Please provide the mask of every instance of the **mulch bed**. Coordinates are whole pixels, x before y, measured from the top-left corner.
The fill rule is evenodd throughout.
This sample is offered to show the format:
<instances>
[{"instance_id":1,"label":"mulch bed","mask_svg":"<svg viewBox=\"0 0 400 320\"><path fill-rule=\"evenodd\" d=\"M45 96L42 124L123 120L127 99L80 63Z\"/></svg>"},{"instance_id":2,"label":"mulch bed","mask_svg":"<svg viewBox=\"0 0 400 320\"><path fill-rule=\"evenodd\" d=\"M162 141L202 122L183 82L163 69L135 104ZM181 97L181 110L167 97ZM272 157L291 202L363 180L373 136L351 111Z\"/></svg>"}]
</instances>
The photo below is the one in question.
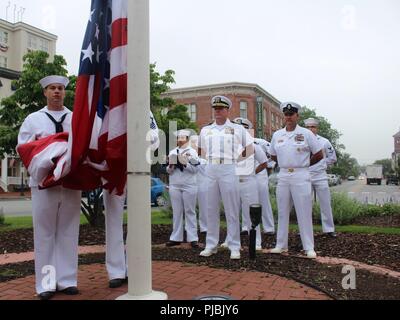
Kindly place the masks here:
<instances>
[{"instance_id":1,"label":"mulch bed","mask_svg":"<svg viewBox=\"0 0 400 320\"><path fill-rule=\"evenodd\" d=\"M320 233L315 233L315 249L320 256L325 256L350 259L372 265L380 265L396 271L400 271L400 235L373 234L373 235L364 234L338 233L338 238L331 238ZM5 252L10 253L17 253L33 251L33 233L32 229L22 229L19 230L0 233L0 254ZM80 246L100 245L105 243L105 230L101 228L94 228L87 225L81 226L79 242ZM152 225L152 245L162 244L168 241L171 231L171 225ZM290 233L289 238L289 250L294 253L302 251L302 247L299 235L296 233ZM263 238L263 248L272 248L275 246L276 236ZM248 237L242 236L242 245L248 246ZM226 234L225 230L221 230L220 238L223 242ZM205 243L205 237L201 234L199 241ZM125 227L125 236L126 234L126 225Z\"/></svg>"},{"instance_id":2,"label":"mulch bed","mask_svg":"<svg viewBox=\"0 0 400 320\"><path fill-rule=\"evenodd\" d=\"M387 215L385 216L378 216L374 217L374 216L370 217L366 216L362 217L359 217L354 220L352 224L355 225L375 226L378 227L400 227L400 215Z\"/></svg>"},{"instance_id":3,"label":"mulch bed","mask_svg":"<svg viewBox=\"0 0 400 320\"><path fill-rule=\"evenodd\" d=\"M400 299L400 280L362 270L357 270L357 290L343 290L342 281L345 274L342 274L342 266L321 264L314 261L293 256L269 255L258 255L256 262L248 261L247 252L243 252L241 261L233 261L229 259L229 251L219 251L217 255L207 258L199 257L200 249L194 250L183 250L176 248L165 248L155 247L153 251L153 259L161 261L175 261L237 271L255 271L271 273L286 277L322 291L335 299ZM361 262L372 265L377 264L396 271L400 271L400 235L392 235L378 234L374 235L362 234L339 233L337 238L331 238L318 232L315 236L316 250L320 256L344 258ZM33 250L33 233L31 229L25 229L0 233L0 253L19 253ZM33 274L34 270L33 262L0 266L0 282L7 281ZM105 230L101 228L94 228L87 225L81 227L79 245L97 245L105 243ZM152 244L157 245L162 244L169 240L171 225L152 225ZM302 250L300 238L297 233L289 233L289 252L295 254ZM79 264L104 263L104 254L79 256ZM275 246L276 236L264 236L263 247L270 248ZM242 236L242 246L248 246L248 237ZM225 240L226 230L221 230L221 240ZM200 242L205 243L205 236L200 234Z\"/></svg>"}]
</instances>

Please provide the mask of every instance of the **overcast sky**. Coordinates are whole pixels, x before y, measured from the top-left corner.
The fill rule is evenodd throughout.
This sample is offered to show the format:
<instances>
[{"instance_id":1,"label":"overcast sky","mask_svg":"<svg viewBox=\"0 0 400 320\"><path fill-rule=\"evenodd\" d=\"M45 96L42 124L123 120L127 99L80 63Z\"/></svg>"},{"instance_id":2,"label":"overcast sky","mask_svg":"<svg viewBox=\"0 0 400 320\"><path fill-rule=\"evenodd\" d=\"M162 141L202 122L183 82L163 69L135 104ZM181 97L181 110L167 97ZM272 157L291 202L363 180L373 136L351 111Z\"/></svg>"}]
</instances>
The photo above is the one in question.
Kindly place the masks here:
<instances>
[{"instance_id":1,"label":"overcast sky","mask_svg":"<svg viewBox=\"0 0 400 320\"><path fill-rule=\"evenodd\" d=\"M342 133L341 142L346 146L346 150L362 164L370 163L377 159L390 158L394 148L392 136L400 130L400 1L393 0L219 0L151 0L151 62L157 62L159 72L172 68L176 73L176 84L174 88L236 81L256 83L281 101L292 100L316 109L318 115L326 117L334 127ZM82 42L90 7L90 0L51 1L47 0L13 0L8 13L8 20L14 22L14 4L26 8L23 21L58 35L57 53L66 57L71 75L77 73ZM5 19L8 1L0 0L0 17Z\"/></svg>"}]
</instances>

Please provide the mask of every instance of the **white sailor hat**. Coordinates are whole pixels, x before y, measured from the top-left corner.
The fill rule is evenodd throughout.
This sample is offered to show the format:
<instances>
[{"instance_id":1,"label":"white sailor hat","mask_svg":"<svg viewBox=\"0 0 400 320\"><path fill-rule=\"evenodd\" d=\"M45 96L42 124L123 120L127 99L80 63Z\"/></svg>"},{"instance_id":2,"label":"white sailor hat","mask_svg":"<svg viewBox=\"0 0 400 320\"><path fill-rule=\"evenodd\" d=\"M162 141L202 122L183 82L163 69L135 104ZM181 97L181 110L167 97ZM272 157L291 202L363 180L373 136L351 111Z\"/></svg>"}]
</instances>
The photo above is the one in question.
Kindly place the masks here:
<instances>
[{"instance_id":1,"label":"white sailor hat","mask_svg":"<svg viewBox=\"0 0 400 320\"><path fill-rule=\"evenodd\" d=\"M231 109L232 105L232 103L230 99L224 96L214 96L211 101L211 104L212 108L218 107L222 107L226 108Z\"/></svg>"},{"instance_id":2,"label":"white sailor hat","mask_svg":"<svg viewBox=\"0 0 400 320\"><path fill-rule=\"evenodd\" d=\"M190 130L185 130L185 129L183 130L179 130L175 132L175 135L178 137L190 137L191 135L191 134Z\"/></svg>"},{"instance_id":3,"label":"white sailor hat","mask_svg":"<svg viewBox=\"0 0 400 320\"><path fill-rule=\"evenodd\" d=\"M243 118L235 118L232 122L243 126L247 129L252 129L253 127L253 125L250 120Z\"/></svg>"},{"instance_id":4,"label":"white sailor hat","mask_svg":"<svg viewBox=\"0 0 400 320\"><path fill-rule=\"evenodd\" d=\"M66 88L69 83L69 79L67 77L55 75L51 75L41 79L39 82L41 85L43 89L44 89L50 85L51 84L62 84Z\"/></svg>"},{"instance_id":5,"label":"white sailor hat","mask_svg":"<svg viewBox=\"0 0 400 320\"><path fill-rule=\"evenodd\" d=\"M285 102L280 105L280 108L283 113L288 112L299 113L301 110L301 106L298 104L294 102Z\"/></svg>"},{"instance_id":6,"label":"white sailor hat","mask_svg":"<svg viewBox=\"0 0 400 320\"><path fill-rule=\"evenodd\" d=\"M308 127L318 127L319 125L319 121L317 119L311 118L307 118L309 119L304 120L305 126Z\"/></svg>"}]
</instances>

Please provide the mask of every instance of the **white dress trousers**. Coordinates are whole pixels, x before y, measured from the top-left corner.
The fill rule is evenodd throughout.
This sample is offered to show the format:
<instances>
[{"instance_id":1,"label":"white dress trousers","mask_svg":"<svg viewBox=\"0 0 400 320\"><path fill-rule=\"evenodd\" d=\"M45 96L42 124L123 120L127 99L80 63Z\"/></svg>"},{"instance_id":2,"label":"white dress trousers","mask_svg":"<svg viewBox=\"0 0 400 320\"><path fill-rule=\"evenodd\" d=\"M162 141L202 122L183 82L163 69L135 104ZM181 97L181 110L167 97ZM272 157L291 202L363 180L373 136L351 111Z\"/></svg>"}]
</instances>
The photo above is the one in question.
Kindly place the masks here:
<instances>
[{"instance_id":1,"label":"white dress trousers","mask_svg":"<svg viewBox=\"0 0 400 320\"><path fill-rule=\"evenodd\" d=\"M312 186L316 193L320 206L321 219L323 231L325 233L334 232L335 229L332 210L331 205L331 196L328 181L327 175L325 171L321 172L311 172L311 178Z\"/></svg>"},{"instance_id":2,"label":"white dress trousers","mask_svg":"<svg viewBox=\"0 0 400 320\"><path fill-rule=\"evenodd\" d=\"M32 195L32 206L34 237L35 268L36 282L36 291L38 294L48 291L62 290L68 287L77 286L78 254L78 244L80 217L81 191L67 189L60 186L56 186L49 189L40 190L36 187L31 187ZM55 280L49 270L54 270Z\"/></svg>"},{"instance_id":3,"label":"white dress trousers","mask_svg":"<svg viewBox=\"0 0 400 320\"><path fill-rule=\"evenodd\" d=\"M252 226L250 215L250 205L259 203L259 199L257 183L257 179L255 175L244 177L239 177L240 195L241 204L242 220L242 231L250 231ZM262 238L261 240L260 224L256 229L256 246L261 246Z\"/></svg>"},{"instance_id":4,"label":"white dress trousers","mask_svg":"<svg viewBox=\"0 0 400 320\"><path fill-rule=\"evenodd\" d=\"M208 164L206 172L209 178L208 189L208 199L209 203L207 217L207 229L206 248L211 249L217 248L219 242L220 224L220 211L221 199L223 203L227 225L227 242L228 246L231 251L239 251L241 247L240 240L240 224L239 219L240 199L239 178L235 173L236 168L235 164L222 164L220 165Z\"/></svg>"},{"instance_id":5,"label":"white dress trousers","mask_svg":"<svg viewBox=\"0 0 400 320\"><path fill-rule=\"evenodd\" d=\"M279 176L279 180L277 188L278 214L279 212L278 225L277 243L276 247L285 249L288 248L288 243L289 221L290 213L294 203L304 251L314 250L314 243L312 217L312 203L311 180L308 168L296 168L294 173L290 173L285 169L281 169Z\"/></svg>"},{"instance_id":6,"label":"white dress trousers","mask_svg":"<svg viewBox=\"0 0 400 320\"><path fill-rule=\"evenodd\" d=\"M106 242L106 267L108 274L109 280L118 279L125 279L127 274L126 257L123 235L123 220L124 204L126 196L126 192L120 196L114 194L110 194L107 190L103 190L103 198L105 209Z\"/></svg>"},{"instance_id":7,"label":"white dress trousers","mask_svg":"<svg viewBox=\"0 0 400 320\"><path fill-rule=\"evenodd\" d=\"M199 211L199 222L200 232L207 232L207 222L208 200L208 177L205 173L207 164L201 164L198 168L197 178L198 190L197 194ZM203 158L199 160L206 162Z\"/></svg>"},{"instance_id":8,"label":"white dress trousers","mask_svg":"<svg viewBox=\"0 0 400 320\"><path fill-rule=\"evenodd\" d=\"M185 220L185 228L188 242L198 241L196 212L195 207L196 207L197 189L197 185L181 185L170 185L170 195L173 212L173 231L169 239L172 241L182 242L184 239L184 230L183 223Z\"/></svg>"},{"instance_id":9,"label":"white dress trousers","mask_svg":"<svg viewBox=\"0 0 400 320\"><path fill-rule=\"evenodd\" d=\"M257 185L259 197L259 201L262 206L262 223L264 232L275 232L275 227L273 213L270 201L269 186L269 181L267 171L266 173L264 169L263 173L256 174L257 181Z\"/></svg>"}]
</instances>

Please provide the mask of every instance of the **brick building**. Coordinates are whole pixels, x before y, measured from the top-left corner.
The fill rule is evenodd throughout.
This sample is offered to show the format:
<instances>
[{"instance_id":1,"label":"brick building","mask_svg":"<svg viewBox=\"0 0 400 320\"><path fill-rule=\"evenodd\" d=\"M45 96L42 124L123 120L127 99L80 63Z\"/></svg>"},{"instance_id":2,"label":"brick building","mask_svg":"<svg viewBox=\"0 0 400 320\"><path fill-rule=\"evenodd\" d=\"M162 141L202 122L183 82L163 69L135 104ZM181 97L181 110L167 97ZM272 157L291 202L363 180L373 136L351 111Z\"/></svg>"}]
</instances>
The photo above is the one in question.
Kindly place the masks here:
<instances>
[{"instance_id":1,"label":"brick building","mask_svg":"<svg viewBox=\"0 0 400 320\"><path fill-rule=\"evenodd\" d=\"M223 95L228 97L232 101L233 105L230 118L233 119L237 117L241 117L249 119L254 124L255 134L259 137L263 137L270 141L272 134L283 126L283 113L279 110L280 101L256 84L234 82L228 83L202 86L174 89L169 91L162 96L169 97L175 100L178 104L182 104L188 106L188 112L192 120L197 123L198 127L201 128L209 123L213 118L213 111L210 105L211 98L216 95Z\"/></svg>"},{"instance_id":2,"label":"brick building","mask_svg":"<svg viewBox=\"0 0 400 320\"><path fill-rule=\"evenodd\" d=\"M400 131L395 135L393 136L394 140L394 151L392 155L392 165L393 169L396 169L398 166L400 159Z\"/></svg>"}]
</instances>

